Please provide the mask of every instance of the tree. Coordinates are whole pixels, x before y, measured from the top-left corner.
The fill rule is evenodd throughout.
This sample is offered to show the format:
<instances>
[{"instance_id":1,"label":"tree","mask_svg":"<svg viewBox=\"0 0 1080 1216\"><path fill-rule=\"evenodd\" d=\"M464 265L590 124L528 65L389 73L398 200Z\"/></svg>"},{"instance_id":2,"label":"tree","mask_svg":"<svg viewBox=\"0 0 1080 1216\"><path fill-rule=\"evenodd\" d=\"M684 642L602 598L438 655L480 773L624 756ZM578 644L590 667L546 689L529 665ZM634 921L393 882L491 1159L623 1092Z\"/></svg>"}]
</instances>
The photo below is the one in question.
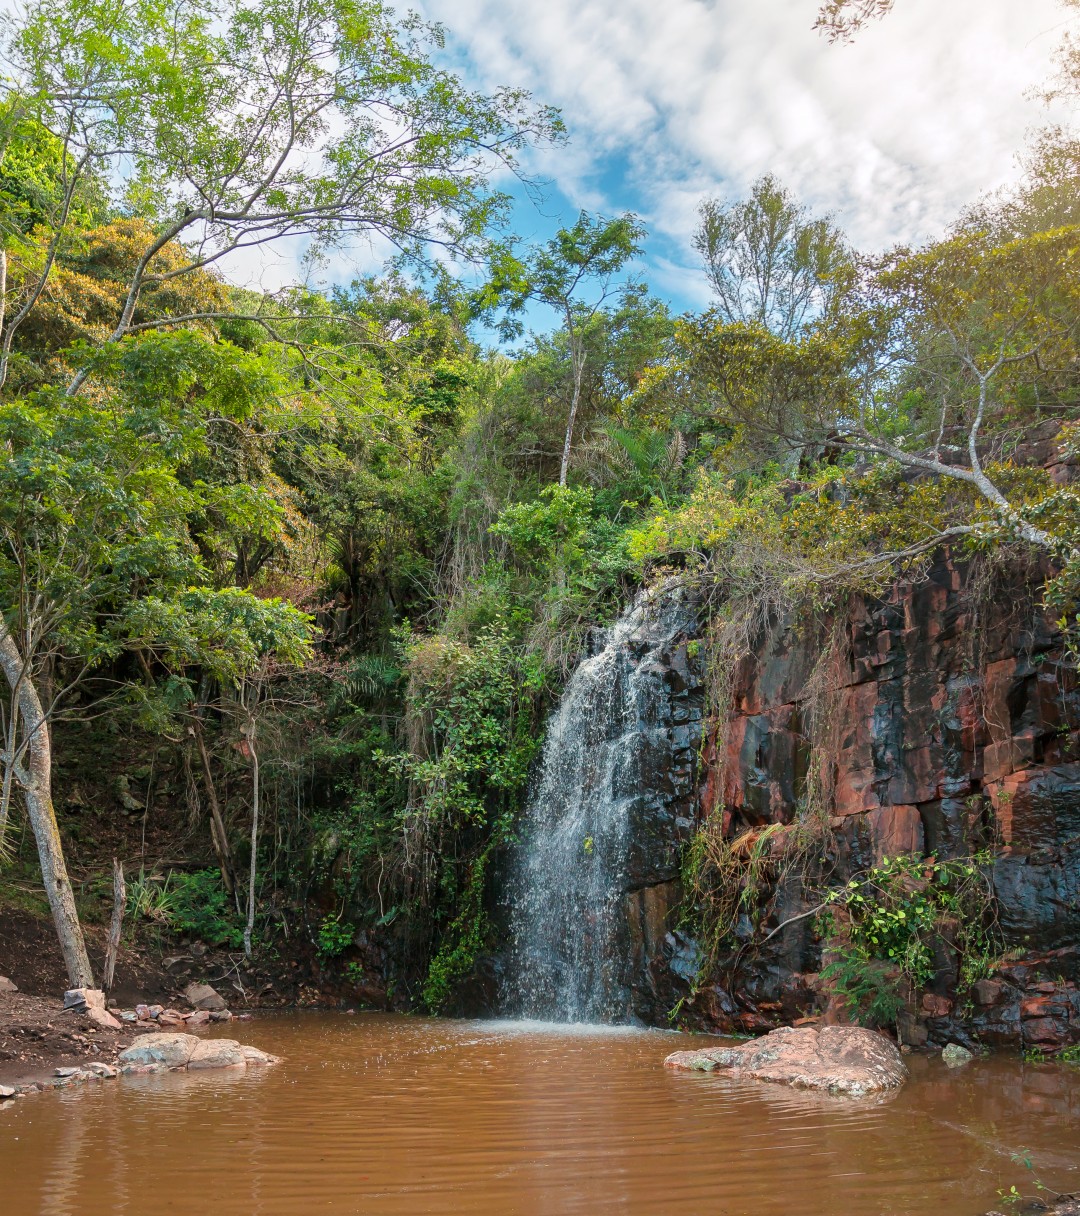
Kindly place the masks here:
<instances>
[{"instance_id":1,"label":"tree","mask_svg":"<svg viewBox=\"0 0 1080 1216\"><path fill-rule=\"evenodd\" d=\"M639 252L645 229L631 213L609 220L582 211L573 227L559 230L553 239L521 259L508 247L494 263L491 281L474 297L477 311L483 313L501 305L506 311L501 329L505 337L520 334L522 326L517 318L529 301L537 300L556 310L563 323L569 348L572 379L558 484L566 486L575 423L580 403L588 353L585 332L615 289L614 279ZM596 287L590 299L582 299L579 293L590 280Z\"/></svg>"},{"instance_id":2,"label":"tree","mask_svg":"<svg viewBox=\"0 0 1080 1216\"><path fill-rule=\"evenodd\" d=\"M903 466L970 485L989 512L988 520L950 530L982 536L1001 532L1069 562L1080 560L1080 501L1070 489L1047 486L1033 495L1020 486L1011 498L999 483L1008 473L1009 440L1020 437L1039 414L1069 420L1075 415L1075 370L1080 348L1080 228L1068 227L999 243L981 233L964 233L914 254L902 252L883 264L872 286L873 306L850 320L855 391L850 416L836 418L838 432L847 445L891 458ZM1001 477L987 467L996 460Z\"/></svg>"},{"instance_id":3,"label":"tree","mask_svg":"<svg viewBox=\"0 0 1080 1216\"><path fill-rule=\"evenodd\" d=\"M726 207L713 198L700 205L701 222L694 239L716 298L716 311L724 322L759 325L783 341L793 340L833 307L850 281L851 257L842 233L828 217L813 219L774 176L765 175L754 184L749 198Z\"/></svg>"},{"instance_id":4,"label":"tree","mask_svg":"<svg viewBox=\"0 0 1080 1216\"><path fill-rule=\"evenodd\" d=\"M231 254L288 238L302 238L313 253L363 234L418 260L432 241L466 257L477 252L491 224L503 214L507 198L487 186L494 165L515 167L515 154L533 138L558 138L562 127L553 111L533 108L526 93L504 89L491 98L470 92L429 58L442 41L441 30L411 17L399 22L381 0L218 0L194 8L182 0L36 0L19 19L8 18L7 53L14 70L9 105L38 123L59 143L62 171L50 223L41 230L36 261L0 341L0 378L16 334L40 298L72 225L74 203L92 171L109 183L115 202L152 221L104 342L117 343L135 327L134 315L143 290L218 263ZM85 358L76 364L65 392L78 393L91 371ZM176 241L186 252L181 265L162 267L159 254ZM155 319L158 326L192 320L190 313Z\"/></svg>"},{"instance_id":5,"label":"tree","mask_svg":"<svg viewBox=\"0 0 1080 1216\"><path fill-rule=\"evenodd\" d=\"M215 590L200 556L196 535L216 513L247 519L250 529L272 526L273 506L264 495L245 485L189 479L185 470L205 447L211 427L228 419L236 423L250 415L275 387L259 361L190 332L146 336L118 347L106 366L95 368L95 395L66 398L58 388L0 403L0 438L6 458L0 462L0 589L7 609L0 617L0 662L13 696L5 728L4 793L9 795L13 781L20 787L38 847L42 873L72 986L93 984L65 864L51 795L51 725L92 671L128 652L147 663L156 653L174 669L177 662L196 663L217 678L231 678L252 668L266 652L299 659L307 648L308 620L288 604L237 589Z\"/></svg>"}]
</instances>

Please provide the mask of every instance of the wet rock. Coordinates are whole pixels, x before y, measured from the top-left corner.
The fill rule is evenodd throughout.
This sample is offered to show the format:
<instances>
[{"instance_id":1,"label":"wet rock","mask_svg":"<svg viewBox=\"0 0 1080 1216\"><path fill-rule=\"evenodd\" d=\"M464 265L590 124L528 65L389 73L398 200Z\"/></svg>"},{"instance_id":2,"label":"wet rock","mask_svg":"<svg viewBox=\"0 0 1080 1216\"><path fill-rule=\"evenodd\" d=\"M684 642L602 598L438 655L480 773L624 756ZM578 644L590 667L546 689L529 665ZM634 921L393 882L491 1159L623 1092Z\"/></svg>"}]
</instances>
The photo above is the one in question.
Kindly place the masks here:
<instances>
[{"instance_id":1,"label":"wet rock","mask_svg":"<svg viewBox=\"0 0 1080 1216\"><path fill-rule=\"evenodd\" d=\"M695 1071L731 1070L737 1075L845 1096L857 1097L898 1088L907 1080L907 1069L895 1044L877 1033L855 1026L827 1026L819 1030L809 1027L777 1029L760 1039L734 1046L674 1053L665 1060L666 1067Z\"/></svg>"},{"instance_id":2,"label":"wet rock","mask_svg":"<svg viewBox=\"0 0 1080 1216\"><path fill-rule=\"evenodd\" d=\"M974 1059L973 1053L961 1045L954 1043L948 1043L942 1051L942 1060L949 1068L961 1067Z\"/></svg>"},{"instance_id":3,"label":"wet rock","mask_svg":"<svg viewBox=\"0 0 1080 1216\"><path fill-rule=\"evenodd\" d=\"M236 1041L228 1039L212 1039L210 1040L199 1040L188 1063L188 1068L192 1070L239 1067L246 1067L247 1060L240 1044Z\"/></svg>"},{"instance_id":4,"label":"wet rock","mask_svg":"<svg viewBox=\"0 0 1080 1216\"><path fill-rule=\"evenodd\" d=\"M226 1022L232 1019L233 1014L227 1009L223 1010L214 1010L209 1012L209 1020L212 1022Z\"/></svg>"},{"instance_id":5,"label":"wet rock","mask_svg":"<svg viewBox=\"0 0 1080 1216\"><path fill-rule=\"evenodd\" d=\"M977 1005L985 1007L996 1005L1006 991L1006 985L1000 981L987 979L978 981L973 985L972 990L973 999Z\"/></svg>"},{"instance_id":6,"label":"wet rock","mask_svg":"<svg viewBox=\"0 0 1080 1216\"><path fill-rule=\"evenodd\" d=\"M0 975L0 995L18 992L17 986L8 977Z\"/></svg>"},{"instance_id":7,"label":"wet rock","mask_svg":"<svg viewBox=\"0 0 1080 1216\"><path fill-rule=\"evenodd\" d=\"M118 1058L121 1064L131 1064L140 1065L160 1063L170 1068L186 1067L199 1040L193 1036L181 1033L159 1033L146 1035L135 1044L121 1052Z\"/></svg>"},{"instance_id":8,"label":"wet rock","mask_svg":"<svg viewBox=\"0 0 1080 1216\"><path fill-rule=\"evenodd\" d=\"M12 1087L4 1085L0 1085L0 1100L11 1099L16 1097L17 1091Z\"/></svg>"},{"instance_id":9,"label":"wet rock","mask_svg":"<svg viewBox=\"0 0 1080 1216\"><path fill-rule=\"evenodd\" d=\"M102 1079L114 1079L118 1075L116 1068L101 1061L92 1061L85 1065L85 1070L93 1075Z\"/></svg>"},{"instance_id":10,"label":"wet rock","mask_svg":"<svg viewBox=\"0 0 1080 1216\"><path fill-rule=\"evenodd\" d=\"M197 1027L209 1024L212 1015L206 1010L197 1010L185 1016L184 1020L188 1027Z\"/></svg>"},{"instance_id":11,"label":"wet rock","mask_svg":"<svg viewBox=\"0 0 1080 1216\"><path fill-rule=\"evenodd\" d=\"M196 1010L211 1011L221 1011L227 1008L226 1003L213 987L207 984L192 983L185 989L184 996Z\"/></svg>"},{"instance_id":12,"label":"wet rock","mask_svg":"<svg viewBox=\"0 0 1080 1216\"><path fill-rule=\"evenodd\" d=\"M262 1051L250 1046L242 1045L241 1049L246 1063L250 1065L262 1066L280 1062L280 1057Z\"/></svg>"},{"instance_id":13,"label":"wet rock","mask_svg":"<svg viewBox=\"0 0 1080 1216\"><path fill-rule=\"evenodd\" d=\"M121 1071L126 1075L151 1069L155 1071L187 1069L203 1070L221 1068L232 1068L275 1063L280 1059L230 1039L206 1039L183 1033L160 1033L148 1035L121 1053L118 1059Z\"/></svg>"}]
</instances>

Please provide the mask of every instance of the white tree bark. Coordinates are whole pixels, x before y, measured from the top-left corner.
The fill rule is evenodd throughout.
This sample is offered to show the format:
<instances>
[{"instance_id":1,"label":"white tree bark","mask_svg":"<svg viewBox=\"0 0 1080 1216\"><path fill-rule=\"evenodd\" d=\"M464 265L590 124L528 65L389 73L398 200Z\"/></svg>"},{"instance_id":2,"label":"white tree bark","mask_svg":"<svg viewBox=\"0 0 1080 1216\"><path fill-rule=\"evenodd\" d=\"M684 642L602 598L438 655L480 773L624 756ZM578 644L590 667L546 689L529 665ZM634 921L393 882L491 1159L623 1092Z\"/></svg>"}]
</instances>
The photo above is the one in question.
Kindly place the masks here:
<instances>
[{"instance_id":1,"label":"white tree bark","mask_svg":"<svg viewBox=\"0 0 1080 1216\"><path fill-rule=\"evenodd\" d=\"M250 856L247 919L243 937L245 955L250 958L252 950L252 941L255 911L257 864L257 853L260 807L260 777L259 760L255 737L256 731L255 722L251 721L245 729L244 734L251 754L252 766L252 785L253 797L250 845Z\"/></svg>"},{"instance_id":2,"label":"white tree bark","mask_svg":"<svg viewBox=\"0 0 1080 1216\"><path fill-rule=\"evenodd\" d=\"M63 955L71 987L93 987L93 976L66 866L51 791L51 742L48 721L40 699L17 643L6 624L0 616L0 663L21 715L25 743L18 754L8 753L5 760L22 789L28 816L36 841L43 881Z\"/></svg>"}]
</instances>

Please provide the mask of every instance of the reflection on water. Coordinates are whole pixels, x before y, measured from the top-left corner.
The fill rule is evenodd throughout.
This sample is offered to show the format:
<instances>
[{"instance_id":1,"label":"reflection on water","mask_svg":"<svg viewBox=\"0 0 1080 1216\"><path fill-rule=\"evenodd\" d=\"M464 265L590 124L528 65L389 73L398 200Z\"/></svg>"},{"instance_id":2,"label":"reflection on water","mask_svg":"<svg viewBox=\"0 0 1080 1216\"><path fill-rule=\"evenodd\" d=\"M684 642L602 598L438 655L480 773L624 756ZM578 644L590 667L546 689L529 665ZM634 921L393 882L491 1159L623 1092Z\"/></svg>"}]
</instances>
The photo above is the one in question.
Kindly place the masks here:
<instances>
[{"instance_id":1,"label":"reflection on water","mask_svg":"<svg viewBox=\"0 0 1080 1216\"><path fill-rule=\"evenodd\" d=\"M660 1067L663 1056L689 1038L656 1032L504 1022L453 1022L374 1015L303 1014L258 1020L243 1027L243 1039L287 1058L274 1069L124 1079L25 1099L0 1115L0 1212L14 1216L97 1216L170 1212L239 1216L460 1213L478 1216L589 1214L775 1216L974 1216L997 1203L997 1188L1027 1184L1026 1171L1009 1157L1023 1146L1030 1150L1044 1182L1058 1189L1080 1189L1080 1069L992 1058L950 1073L938 1060L912 1059L912 1079L901 1093L877 1102L840 1101L713 1075L675 1074Z\"/></svg>"}]
</instances>

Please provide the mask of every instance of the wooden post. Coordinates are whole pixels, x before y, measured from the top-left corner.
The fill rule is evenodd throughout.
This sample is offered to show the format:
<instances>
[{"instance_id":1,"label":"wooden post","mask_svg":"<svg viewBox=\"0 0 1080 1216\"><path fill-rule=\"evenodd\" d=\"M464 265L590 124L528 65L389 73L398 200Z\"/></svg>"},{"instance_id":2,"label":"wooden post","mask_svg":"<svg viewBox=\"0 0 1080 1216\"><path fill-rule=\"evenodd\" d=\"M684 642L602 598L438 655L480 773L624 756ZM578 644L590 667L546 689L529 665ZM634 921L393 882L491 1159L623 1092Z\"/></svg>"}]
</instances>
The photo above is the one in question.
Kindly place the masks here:
<instances>
[{"instance_id":1,"label":"wooden post","mask_svg":"<svg viewBox=\"0 0 1080 1216\"><path fill-rule=\"evenodd\" d=\"M115 857L113 863L114 891L114 900L104 967L103 984L104 991L108 993L113 986L114 974L120 944L122 925L126 902L126 891L123 866Z\"/></svg>"}]
</instances>

